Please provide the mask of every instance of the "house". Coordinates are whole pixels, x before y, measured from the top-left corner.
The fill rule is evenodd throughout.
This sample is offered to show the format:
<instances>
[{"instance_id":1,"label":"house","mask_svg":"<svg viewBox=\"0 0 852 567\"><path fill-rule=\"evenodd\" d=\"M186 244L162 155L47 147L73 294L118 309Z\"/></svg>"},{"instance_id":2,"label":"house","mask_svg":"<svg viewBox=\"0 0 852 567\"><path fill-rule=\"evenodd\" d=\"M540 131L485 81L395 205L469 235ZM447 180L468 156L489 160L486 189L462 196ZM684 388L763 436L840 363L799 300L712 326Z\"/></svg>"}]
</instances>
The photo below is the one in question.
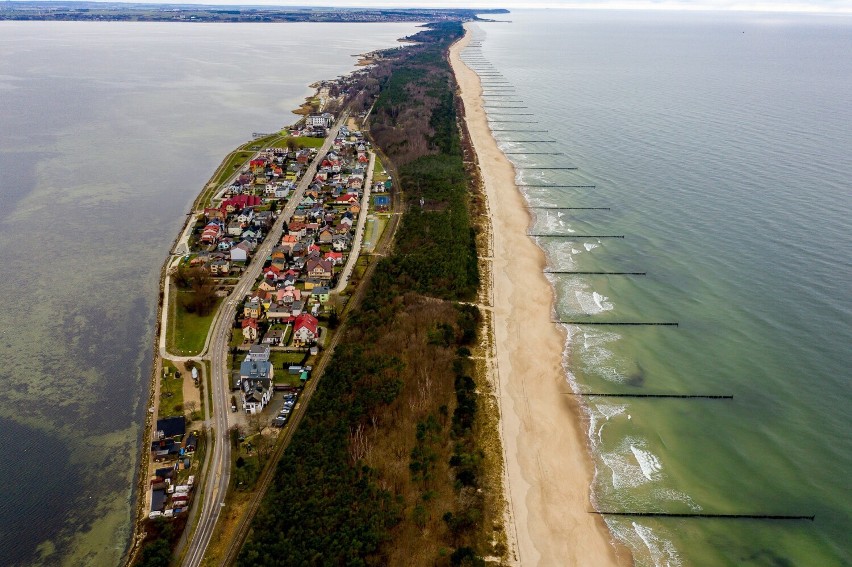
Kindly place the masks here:
<instances>
[{"instance_id":1,"label":"house","mask_svg":"<svg viewBox=\"0 0 852 567\"><path fill-rule=\"evenodd\" d=\"M306 346L315 342L319 335L318 324L318 320L310 314L304 313L295 318L294 322L293 341L294 346Z\"/></svg>"},{"instance_id":2,"label":"house","mask_svg":"<svg viewBox=\"0 0 852 567\"><path fill-rule=\"evenodd\" d=\"M334 234L333 230L327 227L325 227L319 231L318 238L319 242L323 244L327 244L331 243L333 238Z\"/></svg>"},{"instance_id":3,"label":"house","mask_svg":"<svg viewBox=\"0 0 852 567\"><path fill-rule=\"evenodd\" d=\"M349 249L350 245L351 238L348 234L344 233L345 234L339 234L334 236L332 240L332 246L333 250L340 252L345 251Z\"/></svg>"},{"instance_id":4,"label":"house","mask_svg":"<svg viewBox=\"0 0 852 567\"><path fill-rule=\"evenodd\" d=\"M315 299L319 301L319 303L324 304L328 302L330 294L329 288L325 286L316 286L311 291L311 298Z\"/></svg>"},{"instance_id":5,"label":"house","mask_svg":"<svg viewBox=\"0 0 852 567\"><path fill-rule=\"evenodd\" d=\"M251 360L249 356L240 364L240 379L251 379L264 378L273 379L274 369L271 363L267 360ZM257 346L262 346L269 350L269 345L254 345Z\"/></svg>"},{"instance_id":6,"label":"house","mask_svg":"<svg viewBox=\"0 0 852 567\"><path fill-rule=\"evenodd\" d=\"M331 113L323 113L321 114L316 114L310 115L306 118L305 123L306 126L329 128L333 125L334 117Z\"/></svg>"},{"instance_id":7,"label":"house","mask_svg":"<svg viewBox=\"0 0 852 567\"><path fill-rule=\"evenodd\" d=\"M299 237L295 235L287 233L283 236L281 242L281 248L288 253L292 253L293 246L299 242Z\"/></svg>"},{"instance_id":8,"label":"house","mask_svg":"<svg viewBox=\"0 0 852 567\"><path fill-rule=\"evenodd\" d=\"M256 227L249 227L244 230L240 236L242 240L254 241L261 240L263 235L261 229Z\"/></svg>"},{"instance_id":9,"label":"house","mask_svg":"<svg viewBox=\"0 0 852 567\"><path fill-rule=\"evenodd\" d=\"M230 249L230 258L232 262L247 262L249 254L254 250L254 245L245 239L238 244L234 246Z\"/></svg>"},{"instance_id":10,"label":"house","mask_svg":"<svg viewBox=\"0 0 852 567\"><path fill-rule=\"evenodd\" d=\"M309 260L306 266L306 269L308 277L323 280L330 280L333 275L333 266L330 261L322 259L315 259L313 260Z\"/></svg>"},{"instance_id":11,"label":"house","mask_svg":"<svg viewBox=\"0 0 852 567\"><path fill-rule=\"evenodd\" d=\"M205 208L204 213L205 217L209 220L225 220L225 215L220 209L216 208Z\"/></svg>"},{"instance_id":12,"label":"house","mask_svg":"<svg viewBox=\"0 0 852 567\"><path fill-rule=\"evenodd\" d=\"M274 192L274 196L279 199L286 198L290 195L291 187L288 183L284 185L277 185Z\"/></svg>"},{"instance_id":13,"label":"house","mask_svg":"<svg viewBox=\"0 0 852 567\"><path fill-rule=\"evenodd\" d=\"M271 345L275 346L280 345L286 335L286 331L282 329L272 329L265 334L262 340L263 344Z\"/></svg>"},{"instance_id":14,"label":"house","mask_svg":"<svg viewBox=\"0 0 852 567\"><path fill-rule=\"evenodd\" d=\"M227 275L230 271L230 262L224 259L220 259L214 261L209 264L209 268L212 275Z\"/></svg>"},{"instance_id":15,"label":"house","mask_svg":"<svg viewBox=\"0 0 852 567\"><path fill-rule=\"evenodd\" d=\"M252 221L254 217L254 213L253 209L249 207L244 209L236 215L236 220L241 223L245 226L248 223Z\"/></svg>"},{"instance_id":16,"label":"house","mask_svg":"<svg viewBox=\"0 0 852 567\"><path fill-rule=\"evenodd\" d=\"M285 302L275 302L271 303L267 312L267 319L270 321L280 321L288 319L292 317L291 306L292 303Z\"/></svg>"},{"instance_id":17,"label":"house","mask_svg":"<svg viewBox=\"0 0 852 567\"><path fill-rule=\"evenodd\" d=\"M161 439L176 437L182 437L186 431L186 422L185 417L181 415L182 416L172 416L165 418L158 419L156 425L156 438Z\"/></svg>"},{"instance_id":18,"label":"house","mask_svg":"<svg viewBox=\"0 0 852 567\"><path fill-rule=\"evenodd\" d=\"M223 235L223 230L221 224L218 222L211 222L204 227L200 239L201 242L207 244L215 244Z\"/></svg>"},{"instance_id":19,"label":"house","mask_svg":"<svg viewBox=\"0 0 852 567\"><path fill-rule=\"evenodd\" d=\"M351 193L347 193L337 197L334 202L335 205L343 205L350 206L358 203L358 198L357 194Z\"/></svg>"},{"instance_id":20,"label":"house","mask_svg":"<svg viewBox=\"0 0 852 567\"><path fill-rule=\"evenodd\" d=\"M258 298L253 298L253 300L246 303L244 306L243 316L247 318L259 319L262 313L261 302Z\"/></svg>"},{"instance_id":21,"label":"house","mask_svg":"<svg viewBox=\"0 0 852 567\"><path fill-rule=\"evenodd\" d=\"M197 433L193 431L188 435L183 444L184 451L187 453L191 453L195 451L197 447Z\"/></svg>"},{"instance_id":22,"label":"house","mask_svg":"<svg viewBox=\"0 0 852 567\"><path fill-rule=\"evenodd\" d=\"M330 251L324 255L324 259L329 261L335 266L339 265L343 263L344 256L342 252Z\"/></svg>"},{"instance_id":23,"label":"house","mask_svg":"<svg viewBox=\"0 0 852 567\"><path fill-rule=\"evenodd\" d=\"M302 314L304 309L305 301L301 300L294 300L290 306L291 316L293 317L297 317Z\"/></svg>"},{"instance_id":24,"label":"house","mask_svg":"<svg viewBox=\"0 0 852 567\"><path fill-rule=\"evenodd\" d=\"M242 234L244 225L236 219L227 224L227 232L229 235L238 237Z\"/></svg>"},{"instance_id":25,"label":"house","mask_svg":"<svg viewBox=\"0 0 852 567\"><path fill-rule=\"evenodd\" d=\"M281 277L282 270L273 264L267 267L263 268L262 273L263 277L267 280L278 281Z\"/></svg>"},{"instance_id":26,"label":"house","mask_svg":"<svg viewBox=\"0 0 852 567\"><path fill-rule=\"evenodd\" d=\"M247 318L243 319L241 325L244 338L249 341L256 341L258 336L258 324L256 318Z\"/></svg>"},{"instance_id":27,"label":"house","mask_svg":"<svg viewBox=\"0 0 852 567\"><path fill-rule=\"evenodd\" d=\"M242 403L243 409L246 413L254 415L262 411L271 399L273 392L273 386L271 378L241 378L240 384L240 388L242 396Z\"/></svg>"},{"instance_id":28,"label":"house","mask_svg":"<svg viewBox=\"0 0 852 567\"><path fill-rule=\"evenodd\" d=\"M252 345L247 356L245 360L255 361L262 362L268 362L270 357L270 349L268 345Z\"/></svg>"}]
</instances>

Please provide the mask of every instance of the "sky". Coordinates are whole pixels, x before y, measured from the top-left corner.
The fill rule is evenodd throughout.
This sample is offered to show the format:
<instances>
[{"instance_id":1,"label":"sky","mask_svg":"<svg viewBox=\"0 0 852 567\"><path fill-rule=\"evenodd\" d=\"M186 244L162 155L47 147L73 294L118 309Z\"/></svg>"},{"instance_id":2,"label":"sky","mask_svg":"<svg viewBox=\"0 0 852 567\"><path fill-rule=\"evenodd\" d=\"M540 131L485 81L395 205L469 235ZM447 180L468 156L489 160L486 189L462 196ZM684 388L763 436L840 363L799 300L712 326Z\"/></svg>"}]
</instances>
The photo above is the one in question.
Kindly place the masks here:
<instances>
[{"instance_id":1,"label":"sky","mask_svg":"<svg viewBox=\"0 0 852 567\"><path fill-rule=\"evenodd\" d=\"M649 10L717 10L754 11L807 12L839 12L852 13L852 0L414 0L327 0L323 1L299 0L110 0L157 4L185 4L326 7L330 6L379 8L390 7L481 8L536 9L626 9Z\"/></svg>"}]
</instances>

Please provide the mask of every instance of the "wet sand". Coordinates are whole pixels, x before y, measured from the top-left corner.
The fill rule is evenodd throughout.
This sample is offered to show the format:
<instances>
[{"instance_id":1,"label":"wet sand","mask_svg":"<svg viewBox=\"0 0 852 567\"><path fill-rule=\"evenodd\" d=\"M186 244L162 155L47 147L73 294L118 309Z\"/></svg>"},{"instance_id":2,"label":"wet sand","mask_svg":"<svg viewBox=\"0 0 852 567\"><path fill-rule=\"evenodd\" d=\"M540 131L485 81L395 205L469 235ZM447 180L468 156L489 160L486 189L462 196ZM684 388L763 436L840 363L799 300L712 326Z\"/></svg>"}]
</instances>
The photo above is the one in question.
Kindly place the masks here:
<instances>
[{"instance_id":1,"label":"wet sand","mask_svg":"<svg viewBox=\"0 0 852 567\"><path fill-rule=\"evenodd\" d=\"M450 60L460 88L466 114L465 118L478 158L488 204L493 253L491 276L496 367L503 445L506 465L508 516L514 524L505 528L517 536L517 556L521 565L598 566L631 564L629 556L612 544L610 534L600 517L590 513L589 487L592 479L593 467L586 447L580 410L570 392L562 364L566 333L551 322L553 291L543 272L545 265L544 254L527 234L531 219L522 196L515 184L515 169L497 146L487 123L479 77L460 60L460 53L470 40L470 30L451 50Z\"/></svg>"}]
</instances>

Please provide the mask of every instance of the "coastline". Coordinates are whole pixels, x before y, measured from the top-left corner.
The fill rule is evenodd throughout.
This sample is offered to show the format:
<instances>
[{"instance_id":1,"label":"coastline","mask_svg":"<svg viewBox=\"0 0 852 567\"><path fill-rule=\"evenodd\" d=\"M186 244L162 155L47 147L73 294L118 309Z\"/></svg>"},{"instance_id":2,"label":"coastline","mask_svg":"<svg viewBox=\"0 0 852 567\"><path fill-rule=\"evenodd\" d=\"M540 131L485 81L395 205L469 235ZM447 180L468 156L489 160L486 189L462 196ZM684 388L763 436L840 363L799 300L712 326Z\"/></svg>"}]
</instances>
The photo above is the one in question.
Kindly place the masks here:
<instances>
[{"instance_id":1,"label":"coastline","mask_svg":"<svg viewBox=\"0 0 852 567\"><path fill-rule=\"evenodd\" d=\"M491 134L483 104L480 77L461 60L460 53L472 39L468 24L465 36L450 48L450 61L465 109L465 121L477 156L487 202L492 250L491 288L493 311L491 320L495 354L495 388L499 393L500 425L505 465L507 516L513 524L505 529L516 536L515 554L519 564L604 566L632 564L628 555L613 544L611 535L601 517L591 513L590 488L594 469L584 438L580 407L572 396L562 366L566 333L550 321L555 294L543 273L546 262L543 251L527 235L531 219L523 197L515 185L515 170ZM549 301L533 300L545 296Z\"/></svg>"}]
</instances>

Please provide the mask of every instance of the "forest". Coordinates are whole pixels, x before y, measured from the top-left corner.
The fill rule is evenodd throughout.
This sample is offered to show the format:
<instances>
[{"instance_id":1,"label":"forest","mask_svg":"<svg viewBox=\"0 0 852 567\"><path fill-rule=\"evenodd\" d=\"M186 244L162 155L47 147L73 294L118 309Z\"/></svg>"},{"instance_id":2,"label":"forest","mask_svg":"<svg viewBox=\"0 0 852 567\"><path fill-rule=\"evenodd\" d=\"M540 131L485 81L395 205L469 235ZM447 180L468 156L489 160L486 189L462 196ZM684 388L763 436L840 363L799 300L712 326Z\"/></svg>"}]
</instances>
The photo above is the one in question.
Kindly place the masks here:
<instances>
[{"instance_id":1,"label":"forest","mask_svg":"<svg viewBox=\"0 0 852 567\"><path fill-rule=\"evenodd\" d=\"M298 429L285 452L238 560L241 565L484 565L484 557L502 559L506 554L499 483L484 482L495 461L482 446L483 429L493 425L483 410L481 370L472 356L480 341L481 314L477 307L462 302L475 301L479 278L472 209L479 188L464 166L455 82L446 57L448 46L463 35L461 23L432 24L411 39L417 42L387 55L360 87L372 96L361 101L365 106L375 101L370 130L372 139L397 168L406 208L391 254L378 261L361 306L350 315L341 340Z\"/></svg>"}]
</instances>

